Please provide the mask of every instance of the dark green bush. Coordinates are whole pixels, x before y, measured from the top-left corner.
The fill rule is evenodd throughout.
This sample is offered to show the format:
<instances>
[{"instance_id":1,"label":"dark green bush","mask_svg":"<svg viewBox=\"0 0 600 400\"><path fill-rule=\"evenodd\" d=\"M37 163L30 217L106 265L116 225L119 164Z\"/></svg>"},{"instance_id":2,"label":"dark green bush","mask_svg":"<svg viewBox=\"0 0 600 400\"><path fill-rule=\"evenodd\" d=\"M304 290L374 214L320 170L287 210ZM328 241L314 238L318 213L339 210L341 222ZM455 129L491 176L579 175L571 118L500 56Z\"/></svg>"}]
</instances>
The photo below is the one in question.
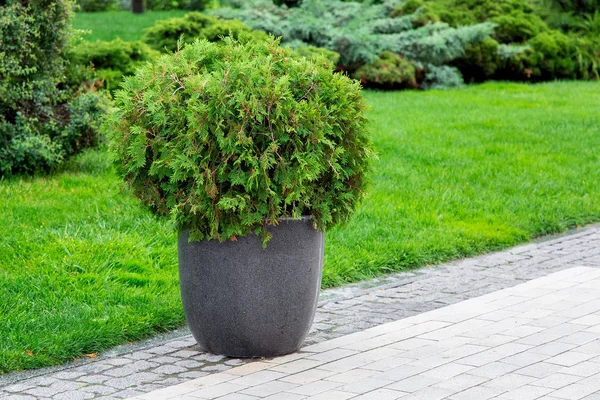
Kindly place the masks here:
<instances>
[{"instance_id":1,"label":"dark green bush","mask_svg":"<svg viewBox=\"0 0 600 400\"><path fill-rule=\"evenodd\" d=\"M390 16L394 18L408 15L415 14L415 18L411 21L414 27L421 27L431 23L440 22L440 18L430 5L423 0L407 0L391 10Z\"/></svg>"},{"instance_id":2,"label":"dark green bush","mask_svg":"<svg viewBox=\"0 0 600 400\"><path fill-rule=\"evenodd\" d=\"M353 73L354 78L361 81L364 86L378 88L393 89L418 88L417 77L417 69L415 65L402 57L388 51L383 53L372 63L363 66Z\"/></svg>"},{"instance_id":3,"label":"dark green bush","mask_svg":"<svg viewBox=\"0 0 600 400\"><path fill-rule=\"evenodd\" d=\"M250 35L253 40L264 40L268 37L264 32L256 31L238 20L225 20L195 12L190 12L183 17L170 19L157 22L154 26L146 30L142 40L153 48L160 51L173 51L177 50L178 42L183 35L183 43L190 43L197 39L205 39L212 42L221 40L221 36L227 36L230 34L235 38L239 38L240 34Z\"/></svg>"},{"instance_id":4,"label":"dark green bush","mask_svg":"<svg viewBox=\"0 0 600 400\"><path fill-rule=\"evenodd\" d=\"M600 57L598 42L594 42L588 39L569 36L557 31L552 31L539 34L528 42L532 50L523 61L531 71L532 76L538 80L563 79L597 79L599 68L598 61Z\"/></svg>"},{"instance_id":5,"label":"dark green bush","mask_svg":"<svg viewBox=\"0 0 600 400\"><path fill-rule=\"evenodd\" d=\"M497 26L492 36L501 43L522 43L541 33L549 30L547 24L543 21L541 17L532 13L515 12L491 18L490 20L498 25Z\"/></svg>"},{"instance_id":6,"label":"dark green bush","mask_svg":"<svg viewBox=\"0 0 600 400\"><path fill-rule=\"evenodd\" d=\"M313 60L315 60L321 57L325 59L329 63L332 68L336 67L339 61L340 57L339 53L327 49L310 46L301 46L294 49L294 51L297 55Z\"/></svg>"},{"instance_id":7,"label":"dark green bush","mask_svg":"<svg viewBox=\"0 0 600 400\"><path fill-rule=\"evenodd\" d=\"M120 8L120 2L117 0L76 0L77 11L89 12L108 11L116 10Z\"/></svg>"},{"instance_id":8,"label":"dark green bush","mask_svg":"<svg viewBox=\"0 0 600 400\"><path fill-rule=\"evenodd\" d=\"M295 57L291 49L282 47L273 39L243 44L227 37L223 44L198 41L141 68L135 76L126 78L123 87L116 95L116 106L105 125L118 171L142 202L158 215L170 216L181 230L189 227L191 240L218 239L222 241L255 232L268 240L265 224L273 224L283 217L312 216L318 230L346 221L364 193L365 175L369 169L371 145L365 129L364 104L358 83L331 71L326 65Z\"/></svg>"},{"instance_id":9,"label":"dark green bush","mask_svg":"<svg viewBox=\"0 0 600 400\"><path fill-rule=\"evenodd\" d=\"M464 56L452 62L452 65L458 68L461 72L464 78L467 83L478 82L482 82L493 78L500 67L501 61L498 53L499 43L491 37L478 43L471 45L466 48Z\"/></svg>"},{"instance_id":10,"label":"dark green bush","mask_svg":"<svg viewBox=\"0 0 600 400\"><path fill-rule=\"evenodd\" d=\"M116 89L122 80L122 77L134 74L136 69L146 62L155 60L161 54L141 41L131 42L126 42L119 39L108 42L104 41L88 42L83 42L73 48L69 56L72 63L78 65L91 65L95 71L95 77L99 79L104 83L104 87L110 90Z\"/></svg>"},{"instance_id":11,"label":"dark green bush","mask_svg":"<svg viewBox=\"0 0 600 400\"><path fill-rule=\"evenodd\" d=\"M47 171L59 165L66 157L95 142L94 119L101 112L102 98L92 93L82 95L65 82L65 54L71 34L71 16L72 2L65 0L7 0L0 9L0 94L0 177L23 172Z\"/></svg>"},{"instance_id":12,"label":"dark green bush","mask_svg":"<svg viewBox=\"0 0 600 400\"><path fill-rule=\"evenodd\" d=\"M393 11L402 16L419 9L427 11L427 21L433 22L437 18L454 26L486 21L490 21L496 24L492 38L470 44L465 49L465 54L450 63L456 66L468 82L479 82L491 79L537 81L556 79L595 79L600 61L600 47L595 33L588 34L587 32L596 32L596 20L592 14L577 18L570 16L561 28L586 36L580 38L553 30L543 18L543 10L534 6L532 2L517 0L408 0ZM514 53L515 45L528 46ZM597 27L600 34L600 12L598 12ZM590 0L590 4L597 1Z\"/></svg>"},{"instance_id":13,"label":"dark green bush","mask_svg":"<svg viewBox=\"0 0 600 400\"><path fill-rule=\"evenodd\" d=\"M181 9L197 11L201 11L206 9L211 4L212 0L147 0L147 9L157 11L162 11L176 9Z\"/></svg>"},{"instance_id":14,"label":"dark green bush","mask_svg":"<svg viewBox=\"0 0 600 400\"><path fill-rule=\"evenodd\" d=\"M301 5L303 0L273 0L273 3L276 5L280 6L284 5L288 7L297 7Z\"/></svg>"},{"instance_id":15,"label":"dark green bush","mask_svg":"<svg viewBox=\"0 0 600 400\"><path fill-rule=\"evenodd\" d=\"M380 4L352 2L342 2L338 0L306 0L297 8L277 7L267 0L255 0L240 8L217 10L217 14L227 18L237 18L254 28L282 37L283 42L295 46L300 43L336 51L341 55L337 68L362 79L364 85L369 86L368 77L374 77L378 80L391 76L392 72L377 73L373 65L383 52L389 51L415 64L424 75L423 81L432 87L448 81L453 87L462 75L468 82L479 82L491 79L502 79L526 81L538 81L554 79L595 79L600 61L600 12L573 19L575 33L563 35L551 28L544 19L545 15L532 1L512 0L388 0ZM360 75L353 75L358 68L363 68ZM372 85L382 85L375 80Z\"/></svg>"},{"instance_id":16,"label":"dark green bush","mask_svg":"<svg viewBox=\"0 0 600 400\"><path fill-rule=\"evenodd\" d=\"M598 10L600 10L600 0L546 0L545 3L550 7L558 10L564 12L569 12L582 15L589 13L593 13Z\"/></svg>"},{"instance_id":17,"label":"dark green bush","mask_svg":"<svg viewBox=\"0 0 600 400\"><path fill-rule=\"evenodd\" d=\"M329 49L340 54L338 68L352 75L360 67L374 63L385 51L400 55L406 60L421 65L421 70L437 70L433 67L443 65L463 55L466 47L487 37L493 32L494 24L486 23L454 28L442 23L422 24L418 22L422 15L419 7L409 10L412 14L393 16L402 0L387 1L382 4L347 2L336 0L312 0L303 2L301 6L296 8L276 7L270 1L258 0L241 9L227 9L217 10L218 14L226 18L238 18L254 28L263 30L276 36L282 36L283 43L295 46L300 43L311 46ZM448 69L438 76L449 76ZM382 74L378 72L373 75L382 78ZM364 78L372 75L363 73ZM376 86L382 83L373 82ZM453 77L460 77L459 73Z\"/></svg>"}]
</instances>

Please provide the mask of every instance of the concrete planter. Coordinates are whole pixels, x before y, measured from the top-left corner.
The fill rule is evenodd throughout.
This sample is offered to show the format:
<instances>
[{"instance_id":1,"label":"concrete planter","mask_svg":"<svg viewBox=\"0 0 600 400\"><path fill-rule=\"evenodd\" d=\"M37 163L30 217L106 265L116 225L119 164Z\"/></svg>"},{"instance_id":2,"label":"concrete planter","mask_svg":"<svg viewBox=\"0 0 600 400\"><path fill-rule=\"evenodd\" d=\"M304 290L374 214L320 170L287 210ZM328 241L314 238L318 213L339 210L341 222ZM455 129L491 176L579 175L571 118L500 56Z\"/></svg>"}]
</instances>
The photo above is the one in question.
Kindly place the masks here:
<instances>
[{"instance_id":1,"label":"concrete planter","mask_svg":"<svg viewBox=\"0 0 600 400\"><path fill-rule=\"evenodd\" d=\"M269 228L273 236L266 249L262 248L261 241L257 236L251 235L222 243L215 240L189 243L187 231L180 232L178 240L179 269L182 300L188 325L198 343L204 350L233 357L266 357L287 354L298 350L310 329L317 305L320 286L323 260L324 234L315 230L309 218L301 220L282 220L279 225Z\"/></svg>"}]
</instances>

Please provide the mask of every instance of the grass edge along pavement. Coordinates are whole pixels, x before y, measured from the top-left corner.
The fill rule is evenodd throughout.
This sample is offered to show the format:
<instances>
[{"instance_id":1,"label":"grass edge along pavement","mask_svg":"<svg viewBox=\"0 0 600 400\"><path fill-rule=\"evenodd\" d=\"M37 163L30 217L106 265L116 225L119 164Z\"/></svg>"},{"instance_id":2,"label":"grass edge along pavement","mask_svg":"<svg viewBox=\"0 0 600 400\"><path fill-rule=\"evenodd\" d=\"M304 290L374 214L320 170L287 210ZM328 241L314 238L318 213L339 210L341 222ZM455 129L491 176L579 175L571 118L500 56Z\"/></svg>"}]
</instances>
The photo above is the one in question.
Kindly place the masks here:
<instances>
[{"instance_id":1,"label":"grass edge along pavement","mask_svg":"<svg viewBox=\"0 0 600 400\"><path fill-rule=\"evenodd\" d=\"M583 229L541 238L534 243L523 245L504 251L456 261L451 263L398 273L323 291L311 333L305 342L305 346L324 342L339 337L471 299L563 270L579 266L600 266L600 225L593 225ZM103 393L112 396L104 399L109 400L151 391L230 368L244 361L207 354L197 354L198 348L188 331L178 330L154 339L112 349L95 359L53 367L0 376L0 397L8 393L21 394L50 395L57 399L65 397L85 397L85 392ZM99 383L85 386L90 381ZM51 400L48 396L39 400Z\"/></svg>"},{"instance_id":2,"label":"grass edge along pavement","mask_svg":"<svg viewBox=\"0 0 600 400\"><path fill-rule=\"evenodd\" d=\"M451 91L411 92L366 92L376 147L380 151L368 197L348 226L327 233L324 287L355 281L386 273L505 248L537 236L600 220L598 158L600 117L600 99L595 95L599 84L591 82L561 82L539 85L492 83ZM45 178L20 178L0 182L0 224L8 229L0 241L0 298L10 300L0 303L0 370L4 372L51 365L182 326L184 322L178 291L175 236L169 226L141 210L129 193L121 193L120 182L107 166L103 151L89 152L73 161L70 170Z\"/></svg>"}]
</instances>

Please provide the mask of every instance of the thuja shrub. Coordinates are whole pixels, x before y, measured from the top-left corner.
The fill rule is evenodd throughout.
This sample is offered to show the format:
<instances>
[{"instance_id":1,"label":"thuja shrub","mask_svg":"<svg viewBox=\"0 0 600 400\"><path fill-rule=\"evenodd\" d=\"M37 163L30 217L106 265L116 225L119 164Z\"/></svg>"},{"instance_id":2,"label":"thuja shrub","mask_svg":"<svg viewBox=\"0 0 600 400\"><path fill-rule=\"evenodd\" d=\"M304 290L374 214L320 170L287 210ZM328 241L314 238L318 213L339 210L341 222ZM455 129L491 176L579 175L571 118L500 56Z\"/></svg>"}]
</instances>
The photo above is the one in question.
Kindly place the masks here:
<instances>
[{"instance_id":1,"label":"thuja shrub","mask_svg":"<svg viewBox=\"0 0 600 400\"><path fill-rule=\"evenodd\" d=\"M140 41L132 42L127 42L120 39L109 41L83 42L74 47L69 53L69 60L75 65L92 66L95 72L95 77L103 82L103 87L110 90L116 90L124 76L132 75L139 66L146 62L155 60L161 53L151 48L145 43Z\"/></svg>"},{"instance_id":2,"label":"thuja shrub","mask_svg":"<svg viewBox=\"0 0 600 400\"><path fill-rule=\"evenodd\" d=\"M329 62L332 68L336 67L339 61L340 57L339 53L323 48L303 45L295 48L294 50L297 55L301 57L305 57L311 59L317 59L324 58L328 62Z\"/></svg>"},{"instance_id":3,"label":"thuja shrub","mask_svg":"<svg viewBox=\"0 0 600 400\"><path fill-rule=\"evenodd\" d=\"M237 39L240 35L250 35L252 40L266 40L267 36L264 32L255 30L238 20L226 20L196 12L191 12L180 18L175 18L159 21L153 26L147 29L142 40L154 49L165 52L171 52L177 50L180 45L193 42L197 39L205 39L212 42L220 41L222 37L230 35Z\"/></svg>"},{"instance_id":4,"label":"thuja shrub","mask_svg":"<svg viewBox=\"0 0 600 400\"><path fill-rule=\"evenodd\" d=\"M364 194L365 179L372 154L364 113L366 106L358 83L341 74L333 73L325 59L317 62L294 54L292 49L281 47L276 39L258 42L243 41L227 38L220 44L198 41L143 67L133 76L125 79L121 90L116 93L115 106L104 125L117 170L139 199L156 214L171 217L179 229L190 229L190 240L217 239L222 241L253 232L268 241L266 226L286 217L312 216L316 227L323 230L347 220Z\"/></svg>"},{"instance_id":5,"label":"thuja shrub","mask_svg":"<svg viewBox=\"0 0 600 400\"><path fill-rule=\"evenodd\" d=\"M94 94L82 94L82 90L74 90L66 81L65 56L71 36L71 15L72 3L67 0L8 0L3 2L0 13L0 177L21 173L31 173L49 170L57 166L67 157L96 142L96 116L102 112L102 98Z\"/></svg>"},{"instance_id":6,"label":"thuja shrub","mask_svg":"<svg viewBox=\"0 0 600 400\"><path fill-rule=\"evenodd\" d=\"M364 65L353 74L354 78L360 80L363 85L368 87L392 89L418 88L417 77L417 66L398 55L388 51L382 53L379 58L372 63Z\"/></svg>"}]
</instances>

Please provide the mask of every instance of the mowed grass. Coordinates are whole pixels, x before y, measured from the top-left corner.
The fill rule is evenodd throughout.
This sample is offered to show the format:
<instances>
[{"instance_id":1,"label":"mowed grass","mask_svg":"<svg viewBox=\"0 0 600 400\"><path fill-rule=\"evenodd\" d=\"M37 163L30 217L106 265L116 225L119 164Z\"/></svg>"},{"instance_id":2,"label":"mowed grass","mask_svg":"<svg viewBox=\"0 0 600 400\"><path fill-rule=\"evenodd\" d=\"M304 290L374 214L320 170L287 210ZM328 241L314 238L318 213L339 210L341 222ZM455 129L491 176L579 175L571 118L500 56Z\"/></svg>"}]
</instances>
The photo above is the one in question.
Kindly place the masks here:
<instances>
[{"instance_id":1,"label":"mowed grass","mask_svg":"<svg viewBox=\"0 0 600 400\"><path fill-rule=\"evenodd\" d=\"M445 261L509 247L541 235L553 233L600 220L600 85L596 82L560 82L534 85L492 83L449 91L409 92L369 92L365 94L370 104L373 136L380 158L376 165L367 199L349 224L327 235L326 265L323 282L327 286L367 278L383 273Z\"/></svg>"},{"instance_id":2,"label":"mowed grass","mask_svg":"<svg viewBox=\"0 0 600 400\"><path fill-rule=\"evenodd\" d=\"M172 10L168 11L151 11L141 14L134 14L128 11L98 12L84 12L76 13L73 22L73 27L76 29L91 31L91 34L82 36L85 40L92 41L100 40L109 41L118 37L126 41L135 41L141 39L145 29L154 25L156 21L183 16L187 12L184 10Z\"/></svg>"},{"instance_id":3,"label":"mowed grass","mask_svg":"<svg viewBox=\"0 0 600 400\"><path fill-rule=\"evenodd\" d=\"M365 92L371 111L373 138L379 155L365 201L347 226L327 232L324 287L507 247L541 235L600 220L600 152L600 108L599 83L570 83L531 85L493 83L452 91L408 92ZM106 153L101 150L85 153L62 172L47 178L20 178L0 182L0 224L3 230L0 247L0 372L50 365L180 326L185 322L179 300L175 232L140 208L106 163Z\"/></svg>"}]
</instances>

